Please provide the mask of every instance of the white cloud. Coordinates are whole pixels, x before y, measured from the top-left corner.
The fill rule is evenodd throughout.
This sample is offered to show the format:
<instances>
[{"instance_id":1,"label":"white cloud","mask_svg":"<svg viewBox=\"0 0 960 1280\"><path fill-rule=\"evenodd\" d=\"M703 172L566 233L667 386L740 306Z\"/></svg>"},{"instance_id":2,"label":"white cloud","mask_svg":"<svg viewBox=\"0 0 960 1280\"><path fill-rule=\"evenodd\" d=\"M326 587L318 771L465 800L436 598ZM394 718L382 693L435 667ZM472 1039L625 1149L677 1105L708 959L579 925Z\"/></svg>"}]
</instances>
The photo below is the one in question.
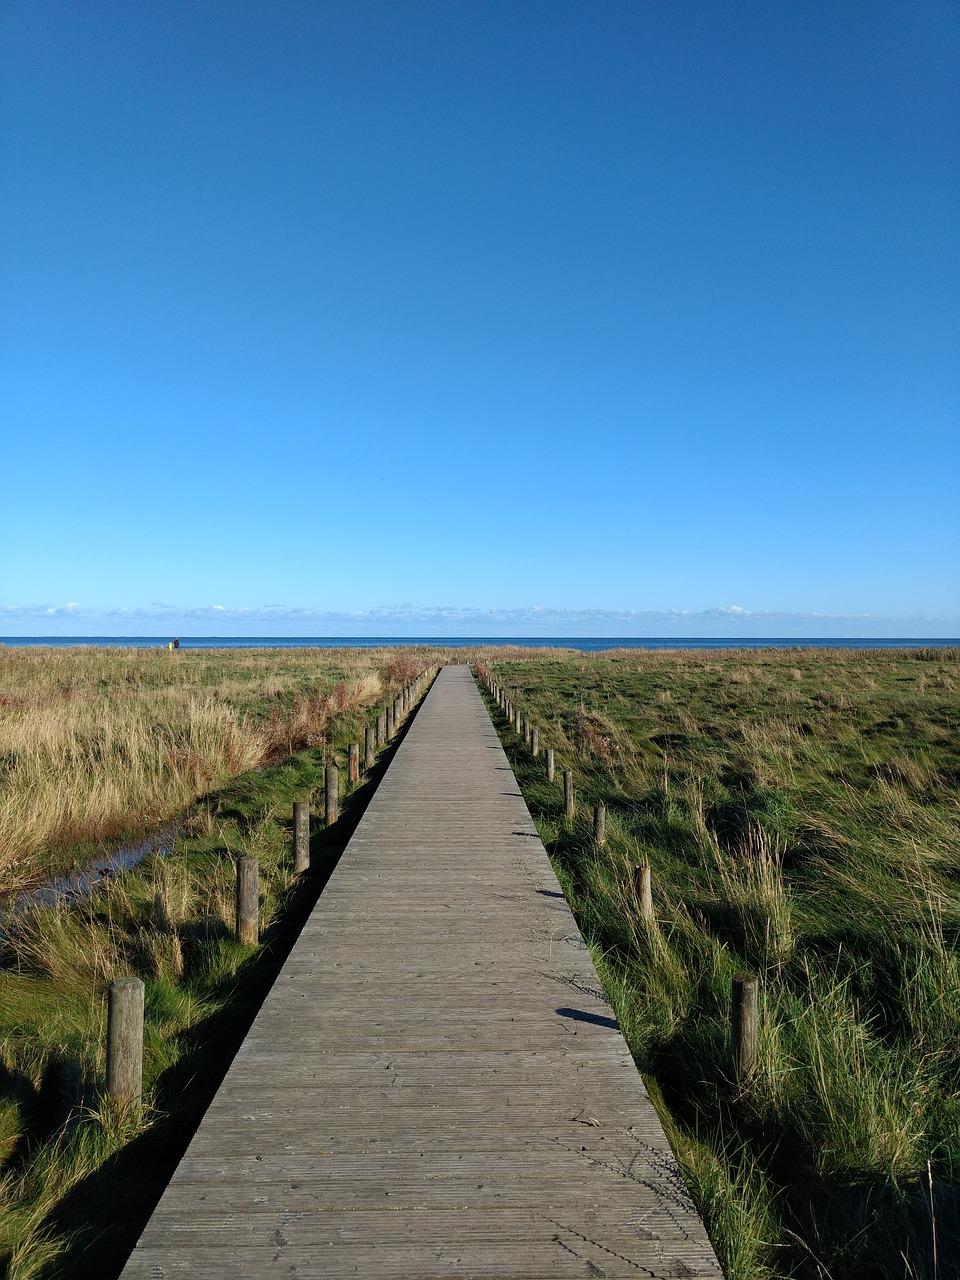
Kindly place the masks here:
<instances>
[{"instance_id":1,"label":"white cloud","mask_svg":"<svg viewBox=\"0 0 960 1280\"><path fill-rule=\"evenodd\" d=\"M586 609L558 608L540 604L506 608L472 605L438 605L388 604L360 610L334 610L305 606L227 606L216 604L182 607L165 602L97 610L72 602L61 604L0 605L0 623L11 634L160 634L295 636L502 636L719 637L909 636L951 637L960 633L960 620L948 618L887 618L862 614L833 615L782 611L755 611L736 604L693 610L670 607L662 610Z\"/></svg>"},{"instance_id":2,"label":"white cloud","mask_svg":"<svg viewBox=\"0 0 960 1280\"><path fill-rule=\"evenodd\" d=\"M77 616L85 612L80 603L76 602L69 602L64 604L56 605L35 603L23 605L12 605L0 604L0 619L7 618L15 619L20 618L55 618Z\"/></svg>"}]
</instances>

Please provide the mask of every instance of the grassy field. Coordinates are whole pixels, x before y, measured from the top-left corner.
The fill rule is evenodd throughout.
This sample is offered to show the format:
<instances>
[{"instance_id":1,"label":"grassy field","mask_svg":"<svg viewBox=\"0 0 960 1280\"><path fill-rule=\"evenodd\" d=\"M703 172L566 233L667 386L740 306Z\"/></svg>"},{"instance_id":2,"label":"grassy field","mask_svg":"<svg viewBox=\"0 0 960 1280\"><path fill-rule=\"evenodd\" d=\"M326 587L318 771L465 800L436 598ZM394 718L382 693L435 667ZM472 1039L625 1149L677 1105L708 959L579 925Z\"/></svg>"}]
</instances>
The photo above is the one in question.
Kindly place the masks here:
<instances>
[{"instance_id":1,"label":"grassy field","mask_svg":"<svg viewBox=\"0 0 960 1280\"><path fill-rule=\"evenodd\" d=\"M305 917L344 845L382 766L350 787L345 754L384 705L439 655L431 650L376 651L190 652L0 650L3 748L8 765L2 793L7 884L34 879L85 851L76 841L124 832L137 833L178 811L184 819L172 855L149 857L133 870L104 883L86 903L30 908L0 930L0 1273L11 1280L105 1278L117 1274ZM138 974L146 984L144 1103L121 1114L103 1102L106 989L113 977ZM345 809L329 830L315 817L311 837L312 872L296 878L292 868L292 802L306 800L322 815L324 766L338 762ZM253 853L260 863L261 946L243 948L233 937L236 858Z\"/></svg>"},{"instance_id":2,"label":"grassy field","mask_svg":"<svg viewBox=\"0 0 960 1280\"><path fill-rule=\"evenodd\" d=\"M730 1280L792 1276L825 1280L943 1279L960 1273L960 724L960 655L955 651L785 651L682 653L499 650L265 651L0 650L0 863L9 888L69 864L100 838L141 834L177 812L187 816L172 857L149 859L78 906L31 910L3 940L0 973L0 1272L16 1280L102 1279L116 1273L334 861L372 784L362 779L330 832L314 821L312 854L321 873L298 883L290 859L292 800L320 800L325 760L345 761L346 747L414 672L450 657L493 670L576 778L578 817L564 820L560 790L499 720L525 794L595 953L609 995L704 1213ZM101 1103L106 984L120 973L138 973L147 983L145 1096L143 1109L119 1116ZM742 970L760 975L762 1018L757 1075L743 1088L732 1079L728 1029L731 977ZM260 857L264 944L251 951L232 939L234 860L248 851ZM632 868L645 860L654 866L656 924L639 915ZM601 849L592 840L591 805L606 801L608 837Z\"/></svg>"},{"instance_id":3,"label":"grassy field","mask_svg":"<svg viewBox=\"0 0 960 1280\"><path fill-rule=\"evenodd\" d=\"M596 956L611 1002L662 1112L730 1280L795 1276L837 1280L942 1279L960 1274L960 840L960 651L847 651L542 653L488 663L493 675L539 727L542 745L557 752L558 783L548 785L543 770L498 716L523 789ZM739 1087L733 1076L729 1038L731 980L740 971L759 976L761 1024L756 1075ZM633 868L643 861L653 866L655 923L643 920L634 889ZM579 811L571 822L562 817L560 768L574 770ZM598 848L592 833L592 806L600 799L607 805L607 840Z\"/></svg>"},{"instance_id":4,"label":"grassy field","mask_svg":"<svg viewBox=\"0 0 960 1280\"><path fill-rule=\"evenodd\" d=\"M414 667L437 659L418 649L183 650L79 647L0 647L0 892L38 879L77 859L85 844L148 831L224 780L298 749L322 745L338 717L366 708L395 692Z\"/></svg>"}]
</instances>

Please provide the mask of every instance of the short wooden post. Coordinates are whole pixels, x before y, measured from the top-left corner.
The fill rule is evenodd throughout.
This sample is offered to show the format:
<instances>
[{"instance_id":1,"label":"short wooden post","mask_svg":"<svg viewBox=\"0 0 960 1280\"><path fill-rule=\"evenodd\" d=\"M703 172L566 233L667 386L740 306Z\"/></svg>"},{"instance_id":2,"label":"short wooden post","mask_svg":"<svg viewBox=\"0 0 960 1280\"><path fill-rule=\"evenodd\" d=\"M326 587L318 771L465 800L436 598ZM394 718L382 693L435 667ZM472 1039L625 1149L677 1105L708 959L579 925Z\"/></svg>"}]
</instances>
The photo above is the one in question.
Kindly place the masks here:
<instances>
[{"instance_id":1,"label":"short wooden post","mask_svg":"<svg viewBox=\"0 0 960 1280\"><path fill-rule=\"evenodd\" d=\"M746 1084L755 1073L757 1054L757 1031L758 981L756 976L745 974L737 974L732 981L731 1045L735 1078L740 1085Z\"/></svg>"},{"instance_id":2,"label":"short wooden post","mask_svg":"<svg viewBox=\"0 0 960 1280\"><path fill-rule=\"evenodd\" d=\"M521 735L522 731L522 717L520 712L518 709L515 713L514 722L514 730L517 735Z\"/></svg>"},{"instance_id":3,"label":"short wooden post","mask_svg":"<svg viewBox=\"0 0 960 1280\"><path fill-rule=\"evenodd\" d=\"M236 905L236 938L242 945L255 946L259 940L259 903L258 858L248 855L237 860Z\"/></svg>"},{"instance_id":4,"label":"short wooden post","mask_svg":"<svg viewBox=\"0 0 960 1280\"><path fill-rule=\"evenodd\" d=\"M309 867L310 861L309 838L309 824L310 810L308 802L294 802L293 807L294 835L294 869L296 873L305 872Z\"/></svg>"},{"instance_id":5,"label":"short wooden post","mask_svg":"<svg viewBox=\"0 0 960 1280\"><path fill-rule=\"evenodd\" d=\"M136 1102L142 1093L142 1075L144 1010L144 983L137 977L115 979L109 986L107 1033L107 1093L111 1101L121 1106Z\"/></svg>"},{"instance_id":6,"label":"short wooden post","mask_svg":"<svg viewBox=\"0 0 960 1280\"><path fill-rule=\"evenodd\" d=\"M593 831L595 843L599 846L603 846L606 838L606 808L605 803L601 800L596 803L594 807L594 827Z\"/></svg>"},{"instance_id":7,"label":"short wooden post","mask_svg":"<svg viewBox=\"0 0 960 1280\"><path fill-rule=\"evenodd\" d=\"M545 764L547 780L552 783L555 778L555 771L554 750L551 748L547 748L545 754Z\"/></svg>"},{"instance_id":8,"label":"short wooden post","mask_svg":"<svg viewBox=\"0 0 960 1280\"><path fill-rule=\"evenodd\" d=\"M395 699L394 708L394 717L395 727L399 726L403 719L403 709L402 700L399 696Z\"/></svg>"},{"instance_id":9,"label":"short wooden post","mask_svg":"<svg viewBox=\"0 0 960 1280\"><path fill-rule=\"evenodd\" d=\"M564 803L565 809L565 818L572 819L575 813L575 809L573 783L573 775L571 770L564 770L563 775Z\"/></svg>"},{"instance_id":10,"label":"short wooden post","mask_svg":"<svg viewBox=\"0 0 960 1280\"><path fill-rule=\"evenodd\" d=\"M385 740L388 741L394 736L395 729L393 705L390 705L386 711Z\"/></svg>"},{"instance_id":11,"label":"short wooden post","mask_svg":"<svg viewBox=\"0 0 960 1280\"><path fill-rule=\"evenodd\" d=\"M377 745L383 746L387 740L387 719L386 712L382 712L378 714L376 725L376 729Z\"/></svg>"},{"instance_id":12,"label":"short wooden post","mask_svg":"<svg viewBox=\"0 0 960 1280\"><path fill-rule=\"evenodd\" d=\"M641 917L649 923L653 923L654 917L652 895L651 868L649 863L645 862L634 867L634 886L636 895L640 905Z\"/></svg>"},{"instance_id":13,"label":"short wooden post","mask_svg":"<svg viewBox=\"0 0 960 1280\"><path fill-rule=\"evenodd\" d=\"M371 725L367 725L365 729L365 768L369 769L373 768L375 761L375 753L376 741L375 728Z\"/></svg>"},{"instance_id":14,"label":"short wooden post","mask_svg":"<svg viewBox=\"0 0 960 1280\"><path fill-rule=\"evenodd\" d=\"M325 822L328 827L333 825L339 817L339 775L337 765L328 762L325 769Z\"/></svg>"},{"instance_id":15,"label":"short wooden post","mask_svg":"<svg viewBox=\"0 0 960 1280\"><path fill-rule=\"evenodd\" d=\"M355 743L350 743L348 750L348 777L350 784L356 784L359 779L359 744Z\"/></svg>"},{"instance_id":16,"label":"short wooden post","mask_svg":"<svg viewBox=\"0 0 960 1280\"><path fill-rule=\"evenodd\" d=\"M537 758L539 754L539 732L537 727L533 726L530 733L530 748L532 757Z\"/></svg>"}]
</instances>

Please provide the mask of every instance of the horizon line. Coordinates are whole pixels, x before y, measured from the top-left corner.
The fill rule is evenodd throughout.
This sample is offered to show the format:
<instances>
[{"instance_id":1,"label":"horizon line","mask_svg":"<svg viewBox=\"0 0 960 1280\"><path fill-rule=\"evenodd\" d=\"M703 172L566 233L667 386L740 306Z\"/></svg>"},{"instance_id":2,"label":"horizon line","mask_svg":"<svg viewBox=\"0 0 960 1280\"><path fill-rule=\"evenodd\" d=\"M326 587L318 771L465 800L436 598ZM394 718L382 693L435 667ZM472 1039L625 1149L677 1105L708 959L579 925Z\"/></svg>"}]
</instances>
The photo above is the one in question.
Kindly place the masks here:
<instances>
[{"instance_id":1,"label":"horizon line","mask_svg":"<svg viewBox=\"0 0 960 1280\"><path fill-rule=\"evenodd\" d=\"M187 640L266 641L279 640L290 642L298 640L349 641L406 640L418 642L443 641L474 641L481 645L521 641L607 640L616 642L651 641L662 643L673 640L688 645L699 640L714 642L781 641L894 641L960 643L960 635L928 636L910 634L884 635L796 634L792 633L772 634L623 635L594 633L572 634L472 635L465 633L410 634L396 633L370 634L307 634L277 635L192 633L168 631L161 632L101 632L66 634L42 633L0 635L0 644L10 641L45 640L148 640L167 641L173 637Z\"/></svg>"}]
</instances>

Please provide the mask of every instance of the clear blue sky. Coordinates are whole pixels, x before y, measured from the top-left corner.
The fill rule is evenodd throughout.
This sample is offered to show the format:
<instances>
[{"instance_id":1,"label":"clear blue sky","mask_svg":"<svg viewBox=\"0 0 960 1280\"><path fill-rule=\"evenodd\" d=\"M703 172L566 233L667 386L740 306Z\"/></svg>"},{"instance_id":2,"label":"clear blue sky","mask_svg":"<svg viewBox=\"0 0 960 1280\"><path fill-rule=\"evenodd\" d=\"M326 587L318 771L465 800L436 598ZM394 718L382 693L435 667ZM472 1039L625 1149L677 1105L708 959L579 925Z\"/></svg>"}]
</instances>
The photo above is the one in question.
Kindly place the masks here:
<instances>
[{"instance_id":1,"label":"clear blue sky","mask_svg":"<svg viewBox=\"0 0 960 1280\"><path fill-rule=\"evenodd\" d=\"M0 633L336 634L566 631L572 634L960 634L960 166L960 10L952 0L147 0L5 0L0 8L0 329Z\"/></svg>"}]
</instances>

